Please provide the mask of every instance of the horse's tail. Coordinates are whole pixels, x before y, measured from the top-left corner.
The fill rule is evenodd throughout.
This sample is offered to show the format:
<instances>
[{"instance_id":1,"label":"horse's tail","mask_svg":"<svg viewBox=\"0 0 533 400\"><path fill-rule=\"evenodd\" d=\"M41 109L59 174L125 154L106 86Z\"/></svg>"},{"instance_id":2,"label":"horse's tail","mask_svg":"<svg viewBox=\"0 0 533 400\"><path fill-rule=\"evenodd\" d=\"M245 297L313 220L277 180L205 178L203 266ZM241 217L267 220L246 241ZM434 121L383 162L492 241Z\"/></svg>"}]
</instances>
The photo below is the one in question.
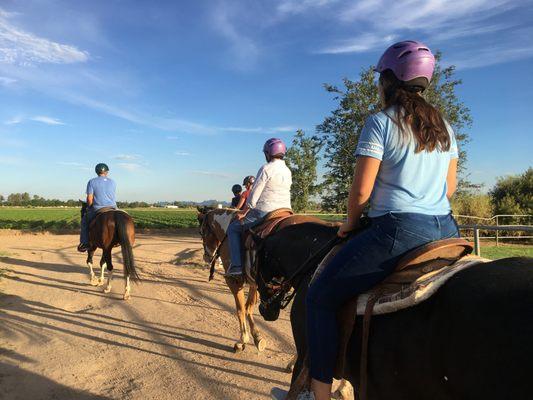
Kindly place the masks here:
<instances>
[{"instance_id":1,"label":"horse's tail","mask_svg":"<svg viewBox=\"0 0 533 400\"><path fill-rule=\"evenodd\" d=\"M140 279L135 268L135 262L133 252L132 244L130 240L128 229L128 225L132 224L131 225L131 229L133 230L133 225L128 215L121 212L115 212L115 220L117 236L120 244L123 258L124 268L127 275L134 281L139 281Z\"/></svg>"}]
</instances>

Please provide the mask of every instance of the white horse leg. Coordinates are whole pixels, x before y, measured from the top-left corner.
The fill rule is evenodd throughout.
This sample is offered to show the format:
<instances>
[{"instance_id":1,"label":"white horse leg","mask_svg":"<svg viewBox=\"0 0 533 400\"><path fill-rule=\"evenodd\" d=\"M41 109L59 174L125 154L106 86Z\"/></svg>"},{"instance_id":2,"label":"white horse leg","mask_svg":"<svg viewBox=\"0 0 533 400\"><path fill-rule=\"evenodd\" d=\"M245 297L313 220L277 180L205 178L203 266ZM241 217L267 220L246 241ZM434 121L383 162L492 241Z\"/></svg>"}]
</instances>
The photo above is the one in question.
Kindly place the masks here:
<instances>
[{"instance_id":1,"label":"white horse leg","mask_svg":"<svg viewBox=\"0 0 533 400\"><path fill-rule=\"evenodd\" d=\"M297 359L297 355L295 354L289 361L285 369L287 373L292 373L294 369Z\"/></svg>"},{"instance_id":2,"label":"white horse leg","mask_svg":"<svg viewBox=\"0 0 533 400\"><path fill-rule=\"evenodd\" d=\"M343 379L339 381L335 380L334 383L334 387L336 382L340 383L339 384L339 385L332 395L333 400L334 399L345 400L353 400L355 396L354 397L354 393L352 385L347 380Z\"/></svg>"},{"instance_id":3,"label":"white horse leg","mask_svg":"<svg viewBox=\"0 0 533 400\"><path fill-rule=\"evenodd\" d=\"M100 277L98 281L98 286L100 286L104 284L105 277L104 276L104 272L107 265L106 263L103 263L100 268L101 268L100 275Z\"/></svg>"},{"instance_id":4,"label":"white horse leg","mask_svg":"<svg viewBox=\"0 0 533 400\"><path fill-rule=\"evenodd\" d=\"M110 272L109 270L107 285L105 289L104 288L104 293L109 293L111 290L112 284L111 286L112 280L113 270L111 270Z\"/></svg>"},{"instance_id":5,"label":"white horse leg","mask_svg":"<svg viewBox=\"0 0 533 400\"><path fill-rule=\"evenodd\" d=\"M126 300L130 299L130 280L129 276L126 276L125 279L125 291L123 297L124 300Z\"/></svg>"},{"instance_id":6,"label":"white horse leg","mask_svg":"<svg viewBox=\"0 0 533 400\"><path fill-rule=\"evenodd\" d=\"M91 262L88 262L87 265L89 267L90 275L90 283L92 286L96 286L98 285L98 281L95 276L93 269L93 266Z\"/></svg>"}]
</instances>

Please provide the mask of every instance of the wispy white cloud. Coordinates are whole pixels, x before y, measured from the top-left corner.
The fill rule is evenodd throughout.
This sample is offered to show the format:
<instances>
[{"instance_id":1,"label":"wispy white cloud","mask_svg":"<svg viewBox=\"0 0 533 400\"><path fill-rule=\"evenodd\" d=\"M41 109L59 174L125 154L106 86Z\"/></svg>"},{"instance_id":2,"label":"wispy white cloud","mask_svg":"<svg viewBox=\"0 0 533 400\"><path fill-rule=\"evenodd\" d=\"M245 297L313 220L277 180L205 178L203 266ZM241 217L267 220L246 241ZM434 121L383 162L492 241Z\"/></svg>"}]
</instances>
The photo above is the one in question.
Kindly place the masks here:
<instances>
[{"instance_id":1,"label":"wispy white cloud","mask_svg":"<svg viewBox=\"0 0 533 400\"><path fill-rule=\"evenodd\" d=\"M61 161L57 161L56 164L73 169L81 170L86 171L90 171L93 169L91 168L85 164L77 162Z\"/></svg>"},{"instance_id":2,"label":"wispy white cloud","mask_svg":"<svg viewBox=\"0 0 533 400\"><path fill-rule=\"evenodd\" d=\"M198 170L194 170L190 172L192 173L192 174L219 178L228 179L234 177L230 174L213 171Z\"/></svg>"},{"instance_id":3,"label":"wispy white cloud","mask_svg":"<svg viewBox=\"0 0 533 400\"><path fill-rule=\"evenodd\" d=\"M34 116L29 119L36 122L40 122L49 125L65 125L65 123L56 118L48 117L50 116Z\"/></svg>"},{"instance_id":4,"label":"wispy white cloud","mask_svg":"<svg viewBox=\"0 0 533 400\"><path fill-rule=\"evenodd\" d=\"M169 140L177 140L180 138L177 136L166 136L166 139Z\"/></svg>"},{"instance_id":5,"label":"wispy white cloud","mask_svg":"<svg viewBox=\"0 0 533 400\"><path fill-rule=\"evenodd\" d=\"M26 164L26 160L23 159L18 157L0 155L0 165L22 165Z\"/></svg>"},{"instance_id":6,"label":"wispy white cloud","mask_svg":"<svg viewBox=\"0 0 533 400\"><path fill-rule=\"evenodd\" d=\"M495 46L488 49L480 50L474 53L465 52L456 54L454 58L449 59L444 63L447 65L454 65L461 69L469 69L488 66L498 64L504 62L509 62L531 57L533 56L533 44L525 42L523 47L514 48L510 48L504 45L500 46Z\"/></svg>"},{"instance_id":7,"label":"wispy white cloud","mask_svg":"<svg viewBox=\"0 0 533 400\"><path fill-rule=\"evenodd\" d=\"M15 125L21 123L23 120L24 119L20 116L15 116L5 121L4 122L5 125Z\"/></svg>"},{"instance_id":8,"label":"wispy white cloud","mask_svg":"<svg viewBox=\"0 0 533 400\"><path fill-rule=\"evenodd\" d=\"M65 123L56 118L51 117L42 115L29 117L27 118L21 115L17 115L3 122L6 125L16 125L21 123L26 120L38 122L43 123L49 125L65 125Z\"/></svg>"},{"instance_id":9,"label":"wispy white cloud","mask_svg":"<svg viewBox=\"0 0 533 400\"><path fill-rule=\"evenodd\" d=\"M361 35L353 38L343 40L319 50L317 53L322 54L330 54L353 53L365 52L376 48L377 47L382 47L391 43L395 40L397 36L393 34L383 36L382 34L365 33Z\"/></svg>"},{"instance_id":10,"label":"wispy white cloud","mask_svg":"<svg viewBox=\"0 0 533 400\"><path fill-rule=\"evenodd\" d=\"M4 76L0 76L0 85L5 86L9 86L17 82L17 79L12 78Z\"/></svg>"},{"instance_id":11,"label":"wispy white cloud","mask_svg":"<svg viewBox=\"0 0 533 400\"><path fill-rule=\"evenodd\" d=\"M141 156L136 154L120 154L112 157L113 159L120 160L137 160L141 159Z\"/></svg>"},{"instance_id":12,"label":"wispy white cloud","mask_svg":"<svg viewBox=\"0 0 533 400\"><path fill-rule=\"evenodd\" d=\"M130 172L134 172L139 171L146 168L147 167L139 163L125 162L123 163L117 163L118 167L122 169Z\"/></svg>"},{"instance_id":13,"label":"wispy white cloud","mask_svg":"<svg viewBox=\"0 0 533 400\"><path fill-rule=\"evenodd\" d=\"M189 152L183 151L176 151L174 154L178 156L190 156L191 154Z\"/></svg>"},{"instance_id":14,"label":"wispy white cloud","mask_svg":"<svg viewBox=\"0 0 533 400\"><path fill-rule=\"evenodd\" d=\"M338 0L281 0L277 7L277 11L282 14L299 14L309 10L310 9L319 8L330 5L334 3L338 2Z\"/></svg>"},{"instance_id":15,"label":"wispy white cloud","mask_svg":"<svg viewBox=\"0 0 533 400\"><path fill-rule=\"evenodd\" d=\"M211 20L212 28L224 37L230 45L230 51L229 60L233 68L240 70L249 70L255 66L260 56L260 52L258 44L249 36L240 31L234 21L235 15L239 10L232 2L224 2L220 1L213 9L211 16Z\"/></svg>"},{"instance_id":16,"label":"wispy white cloud","mask_svg":"<svg viewBox=\"0 0 533 400\"><path fill-rule=\"evenodd\" d=\"M15 14L7 12L0 8L0 62L10 64L14 64L24 66L40 63L53 63L58 64L82 62L87 61L89 56L88 52L80 50L74 46L55 42L35 35L17 27L11 22Z\"/></svg>"}]
</instances>

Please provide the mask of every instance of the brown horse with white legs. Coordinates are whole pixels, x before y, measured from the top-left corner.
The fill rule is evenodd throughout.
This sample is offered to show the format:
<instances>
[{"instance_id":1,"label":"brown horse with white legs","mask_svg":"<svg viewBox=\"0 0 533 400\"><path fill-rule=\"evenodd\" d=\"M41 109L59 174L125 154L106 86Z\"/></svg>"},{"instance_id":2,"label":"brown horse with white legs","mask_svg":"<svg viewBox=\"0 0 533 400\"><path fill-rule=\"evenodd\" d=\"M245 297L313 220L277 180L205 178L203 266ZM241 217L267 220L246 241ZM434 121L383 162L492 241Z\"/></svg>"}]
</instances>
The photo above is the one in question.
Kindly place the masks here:
<instances>
[{"instance_id":1,"label":"brown horse with white legs","mask_svg":"<svg viewBox=\"0 0 533 400\"><path fill-rule=\"evenodd\" d=\"M226 283L234 297L235 301L237 318L239 322L240 331L241 335L240 340L235 343L234 348L235 352L243 351L251 336L258 350L262 351L266 348L267 342L260 332L255 322L253 313L258 302L258 298L257 287L255 282L245 282L246 279L238 279L225 277ZM226 238L226 231L234 216L236 210L228 209L217 209L199 208L198 220L200 225L200 234L202 238L204 250L204 260L208 263L212 263L216 257L220 257L225 271L230 267L230 257L229 242ZM247 299L245 297L244 287L245 283L249 283L249 291Z\"/></svg>"},{"instance_id":2,"label":"brown horse with white legs","mask_svg":"<svg viewBox=\"0 0 533 400\"><path fill-rule=\"evenodd\" d=\"M135 234L133 220L126 212L118 210L109 210L96 215L90 226L89 237L89 246L87 262L90 272L91 285L96 286L100 286L104 284L104 267L109 271L107 285L103 292L109 293L111 289L113 270L112 257L111 253L113 248L120 245L122 253L124 266L125 289L123 297L125 301L130 298L130 278L135 281L140 280L136 271L132 247L135 241ZM93 255L97 248L101 248L103 252L100 262L100 277L97 279L93 271ZM87 210L87 204L82 202L81 214L83 218Z\"/></svg>"}]
</instances>

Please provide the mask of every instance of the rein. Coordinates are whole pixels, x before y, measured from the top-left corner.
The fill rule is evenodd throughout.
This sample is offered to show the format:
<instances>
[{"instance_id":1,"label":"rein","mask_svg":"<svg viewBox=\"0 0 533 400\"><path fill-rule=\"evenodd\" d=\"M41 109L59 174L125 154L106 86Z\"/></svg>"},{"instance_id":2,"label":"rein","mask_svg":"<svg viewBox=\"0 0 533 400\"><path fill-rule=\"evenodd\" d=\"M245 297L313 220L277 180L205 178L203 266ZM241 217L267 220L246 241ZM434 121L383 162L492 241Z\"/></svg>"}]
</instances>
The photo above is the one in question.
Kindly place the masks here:
<instances>
[{"instance_id":1,"label":"rein","mask_svg":"<svg viewBox=\"0 0 533 400\"><path fill-rule=\"evenodd\" d=\"M311 254L293 273L289 278L275 284L269 282L265 282L259 269L258 271L258 275L262 282L266 287L275 293L265 301L261 300L262 305L267 308L278 301L280 304L280 309L285 309L290 303L295 296L300 283L292 284L296 277L302 273L307 271L307 269L313 265L317 258L322 258L336 245L344 239L339 237L337 235L329 241L317 251ZM292 286L292 292L290 292Z\"/></svg>"},{"instance_id":2,"label":"rein","mask_svg":"<svg viewBox=\"0 0 533 400\"><path fill-rule=\"evenodd\" d=\"M215 268L215 264L220 254L220 250L225 241L227 237L226 233L224 237L222 240L217 246L215 250L214 254L210 263L210 272L208 281L210 281L214 278Z\"/></svg>"},{"instance_id":3,"label":"rein","mask_svg":"<svg viewBox=\"0 0 533 400\"><path fill-rule=\"evenodd\" d=\"M216 247L209 264L210 266L210 272L208 281L213 280L215 272L215 267L216 261L220 255L220 250L227 238L227 233L225 233L223 238ZM207 222L207 212L204 218L200 227L200 236L201 234L204 249L204 253L208 254L207 253L207 247L204 240L205 227L211 232L213 231Z\"/></svg>"}]
</instances>

